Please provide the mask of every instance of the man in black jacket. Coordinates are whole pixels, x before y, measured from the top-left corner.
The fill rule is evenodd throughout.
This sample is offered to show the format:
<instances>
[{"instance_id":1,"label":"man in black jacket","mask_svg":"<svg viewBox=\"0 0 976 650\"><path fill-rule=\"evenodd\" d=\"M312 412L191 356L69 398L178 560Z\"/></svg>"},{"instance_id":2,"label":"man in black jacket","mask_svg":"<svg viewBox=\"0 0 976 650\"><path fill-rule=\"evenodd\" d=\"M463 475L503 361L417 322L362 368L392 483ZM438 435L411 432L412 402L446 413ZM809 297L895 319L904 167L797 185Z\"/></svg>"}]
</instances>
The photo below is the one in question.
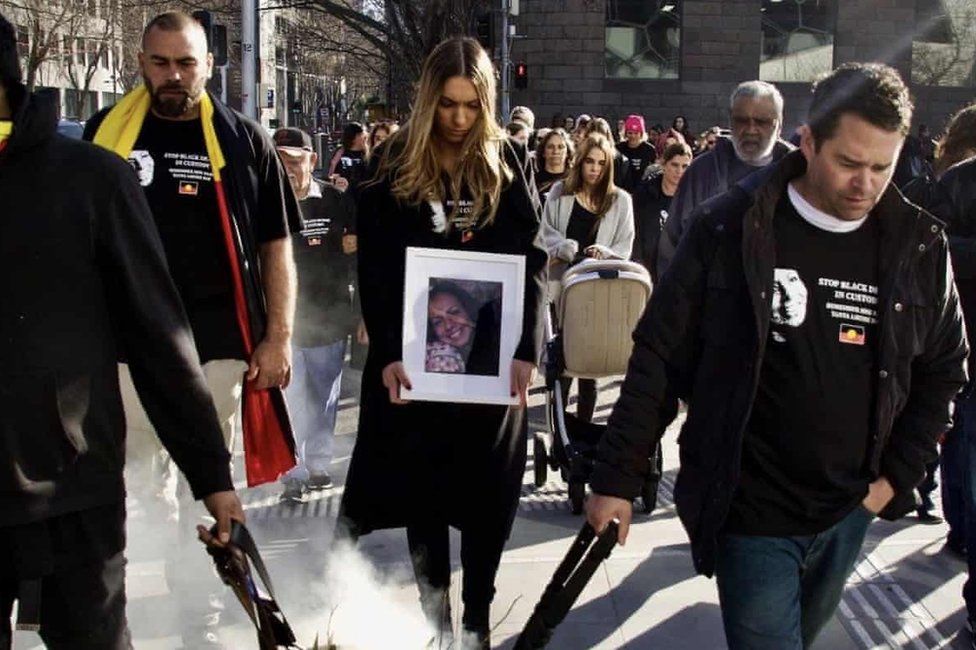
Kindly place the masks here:
<instances>
[{"instance_id":1,"label":"man in black jacket","mask_svg":"<svg viewBox=\"0 0 976 650\"><path fill-rule=\"evenodd\" d=\"M11 24L0 16L0 188L5 214L0 223L0 359L8 373L0 392L0 539L0 648L10 648L9 618L14 599L19 601L20 623L38 630L48 648L117 649L131 646L125 618L124 569L124 420L118 385L117 356L127 357L136 386L163 443L186 476L195 497L202 500L218 522L221 538L228 539L231 518L245 519L229 475L227 451L194 347L192 336L145 199L128 166L116 156L92 146L57 135L57 97L45 94L29 95L21 83L15 34ZM52 190L50 178L72 179Z\"/></svg>"},{"instance_id":2,"label":"man in black jacket","mask_svg":"<svg viewBox=\"0 0 976 650\"><path fill-rule=\"evenodd\" d=\"M634 334L635 347L626 378L601 445L591 482L595 494L587 506L589 521L601 530L613 516L621 519L620 542L625 541L631 517L631 499L639 492L650 450L669 424L677 398L688 402L688 416L679 438L681 465L674 498L688 534L697 571L716 575L727 639L731 648L806 648L833 614L873 516L896 519L914 508L913 491L936 452L936 441L950 426L950 404L966 380L967 345L941 222L905 201L889 183L913 111L906 88L895 70L879 64L845 64L815 85L808 123L802 129L801 150L701 208Z\"/></svg>"}]
</instances>

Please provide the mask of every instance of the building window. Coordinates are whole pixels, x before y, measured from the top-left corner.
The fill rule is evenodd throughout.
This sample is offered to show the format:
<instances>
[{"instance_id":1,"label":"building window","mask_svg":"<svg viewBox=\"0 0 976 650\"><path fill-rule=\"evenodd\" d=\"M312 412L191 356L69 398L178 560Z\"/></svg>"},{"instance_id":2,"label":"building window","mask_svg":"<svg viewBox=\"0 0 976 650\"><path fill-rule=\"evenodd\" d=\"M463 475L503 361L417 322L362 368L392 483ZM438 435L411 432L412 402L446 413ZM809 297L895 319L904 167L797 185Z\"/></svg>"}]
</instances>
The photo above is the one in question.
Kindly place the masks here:
<instances>
[{"instance_id":1,"label":"building window","mask_svg":"<svg viewBox=\"0 0 976 650\"><path fill-rule=\"evenodd\" d=\"M679 75L682 0L607 0L605 47L606 76L616 78L667 79L677 79Z\"/></svg>"},{"instance_id":2,"label":"building window","mask_svg":"<svg viewBox=\"0 0 976 650\"><path fill-rule=\"evenodd\" d=\"M30 51L29 34L27 28L21 25L16 26L17 51L19 56L25 58L29 55Z\"/></svg>"},{"instance_id":3,"label":"building window","mask_svg":"<svg viewBox=\"0 0 976 650\"><path fill-rule=\"evenodd\" d=\"M916 31L912 46L912 81L919 85L950 87L976 87L976 7L971 0L919 0L916 7Z\"/></svg>"},{"instance_id":4,"label":"building window","mask_svg":"<svg viewBox=\"0 0 976 650\"><path fill-rule=\"evenodd\" d=\"M771 82L810 82L833 68L834 50L834 27L836 23L837 0L763 0L761 5L762 19L762 39L761 46L760 79Z\"/></svg>"},{"instance_id":5,"label":"building window","mask_svg":"<svg viewBox=\"0 0 976 650\"><path fill-rule=\"evenodd\" d=\"M87 39L86 44L86 53L87 55L85 65L86 67L95 70L98 65L100 45L98 41L94 39Z\"/></svg>"}]
</instances>

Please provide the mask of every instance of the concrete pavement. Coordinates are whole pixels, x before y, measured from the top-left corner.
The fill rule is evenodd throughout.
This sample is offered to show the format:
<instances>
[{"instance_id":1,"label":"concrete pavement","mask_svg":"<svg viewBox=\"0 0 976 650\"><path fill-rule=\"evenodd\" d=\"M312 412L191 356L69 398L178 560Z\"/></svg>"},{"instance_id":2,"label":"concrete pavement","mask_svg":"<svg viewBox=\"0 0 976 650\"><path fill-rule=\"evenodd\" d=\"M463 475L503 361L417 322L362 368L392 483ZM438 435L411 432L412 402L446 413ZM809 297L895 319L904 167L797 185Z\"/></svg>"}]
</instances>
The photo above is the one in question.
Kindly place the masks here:
<instances>
[{"instance_id":1,"label":"concrete pavement","mask_svg":"<svg viewBox=\"0 0 976 650\"><path fill-rule=\"evenodd\" d=\"M375 647L414 648L406 639L420 614L402 530L375 532L360 541L361 558L341 556L348 575L371 574L370 578L354 579L363 593L346 592L349 601L333 612L336 587L333 579L326 577L332 530L356 426L355 382L350 380L341 410L334 465L336 488L317 494L298 506L277 503L278 486L264 486L244 492L250 525L274 578L279 601L303 645L310 647L317 633L323 641L330 630L353 621L353 630L387 631ZM694 574L686 537L669 498L677 468L676 426L664 438L665 476L658 508L651 516L637 514L627 547L618 547L598 571L548 646L562 650L602 648L724 649L725 645L714 582ZM963 637L957 638L965 617L961 594L966 565L943 551L946 526L926 526L909 517L899 523L874 522L855 575L850 579L840 610L814 648L821 650L881 648L963 648ZM173 550L175 523L150 522L138 503L130 503L129 615L136 648L150 650L204 647L257 648L239 605L220 590L217 579L200 569L195 597L175 592L167 573L167 554ZM499 572L493 615L493 647L510 648L583 521L570 513L563 483L555 476L541 490L533 488L531 457L518 517ZM535 388L532 400L532 430L545 430L541 389ZM604 381L598 417L605 417L616 394L615 383ZM459 620L460 571L455 534L453 548L455 572L452 597ZM216 643L204 646L199 627L188 621L203 618ZM16 648L40 647L36 635L18 633ZM353 633L357 642L376 635ZM202 602L203 606L187 608L190 601Z\"/></svg>"}]
</instances>

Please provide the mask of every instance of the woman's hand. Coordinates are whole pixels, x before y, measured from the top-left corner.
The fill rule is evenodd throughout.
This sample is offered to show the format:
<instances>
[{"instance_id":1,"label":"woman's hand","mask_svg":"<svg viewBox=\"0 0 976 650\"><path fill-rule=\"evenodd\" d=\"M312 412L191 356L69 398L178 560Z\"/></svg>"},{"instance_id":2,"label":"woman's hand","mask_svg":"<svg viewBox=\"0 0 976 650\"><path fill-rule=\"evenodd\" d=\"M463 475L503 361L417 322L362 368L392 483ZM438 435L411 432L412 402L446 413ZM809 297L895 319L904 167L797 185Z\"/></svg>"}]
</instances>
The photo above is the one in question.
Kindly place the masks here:
<instances>
[{"instance_id":1,"label":"woman's hand","mask_svg":"<svg viewBox=\"0 0 976 650\"><path fill-rule=\"evenodd\" d=\"M616 257L612 250L603 245L595 244L584 249L583 254L584 256L599 260L606 259L610 259Z\"/></svg>"},{"instance_id":2,"label":"woman's hand","mask_svg":"<svg viewBox=\"0 0 976 650\"><path fill-rule=\"evenodd\" d=\"M536 367L534 364L516 359L512 361L511 376L511 397L518 395L520 400L520 407L525 408L527 404L528 389L533 380Z\"/></svg>"},{"instance_id":3,"label":"woman's hand","mask_svg":"<svg viewBox=\"0 0 976 650\"><path fill-rule=\"evenodd\" d=\"M358 344L363 345L369 345L369 339L367 330L364 321L360 320L357 326L356 333L356 340Z\"/></svg>"},{"instance_id":4,"label":"woman's hand","mask_svg":"<svg viewBox=\"0 0 976 650\"><path fill-rule=\"evenodd\" d=\"M402 362L393 362L386 366L382 372L382 381L384 386L388 389L390 402L397 405L403 405L410 402L399 398L399 390L401 386L405 387L408 391L412 388L410 380L406 373Z\"/></svg>"}]
</instances>

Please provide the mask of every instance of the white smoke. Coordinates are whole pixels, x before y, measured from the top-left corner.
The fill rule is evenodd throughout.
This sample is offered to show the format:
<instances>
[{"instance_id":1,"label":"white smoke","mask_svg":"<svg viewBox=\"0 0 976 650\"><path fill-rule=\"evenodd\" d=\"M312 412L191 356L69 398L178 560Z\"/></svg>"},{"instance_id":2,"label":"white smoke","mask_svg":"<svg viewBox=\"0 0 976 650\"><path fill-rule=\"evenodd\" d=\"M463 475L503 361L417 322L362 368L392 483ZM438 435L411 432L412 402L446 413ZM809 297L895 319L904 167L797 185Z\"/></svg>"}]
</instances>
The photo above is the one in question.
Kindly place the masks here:
<instances>
[{"instance_id":1,"label":"white smoke","mask_svg":"<svg viewBox=\"0 0 976 650\"><path fill-rule=\"evenodd\" d=\"M325 579L320 588L325 590L324 600L329 603L329 625L326 638L342 650L385 650L392 647L424 649L434 634L416 605L412 610L394 598L393 580L389 577L384 578L371 563L349 544L342 543L335 546L327 564Z\"/></svg>"},{"instance_id":2,"label":"white smoke","mask_svg":"<svg viewBox=\"0 0 976 650\"><path fill-rule=\"evenodd\" d=\"M418 599L411 599L409 605L396 598L404 592L401 584L414 582L406 567L392 574L382 572L351 544L340 543L332 546L323 571L311 573L304 567L292 563L269 566L271 577L279 594L278 602L295 633L299 647L312 650L317 639L319 650L386 650L396 648L424 650L434 635L422 614ZM244 625L220 628L219 639L221 647L235 649L256 647L255 630ZM288 597L282 594L291 581L307 585L304 596L297 601L292 588ZM240 607L231 597L227 599L227 607Z\"/></svg>"}]
</instances>

